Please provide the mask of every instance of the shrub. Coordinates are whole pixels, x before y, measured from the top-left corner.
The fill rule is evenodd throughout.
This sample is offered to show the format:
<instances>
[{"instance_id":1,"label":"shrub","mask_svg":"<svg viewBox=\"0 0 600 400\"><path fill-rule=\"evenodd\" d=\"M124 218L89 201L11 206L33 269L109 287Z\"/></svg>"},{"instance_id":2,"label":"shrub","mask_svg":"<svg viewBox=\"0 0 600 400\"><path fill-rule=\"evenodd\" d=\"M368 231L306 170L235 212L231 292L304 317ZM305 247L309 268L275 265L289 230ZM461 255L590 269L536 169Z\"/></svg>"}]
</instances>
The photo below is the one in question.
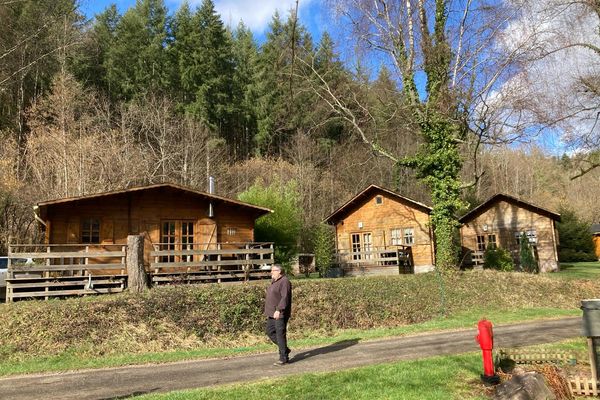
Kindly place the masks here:
<instances>
[{"instance_id":1,"label":"shrub","mask_svg":"<svg viewBox=\"0 0 600 400\"><path fill-rule=\"evenodd\" d=\"M561 221L556 224L559 235L559 242L558 251L559 261L566 262L594 261L597 259L595 255L593 240L590 231L590 225L580 220L573 210L563 208L560 210L561 216Z\"/></svg>"},{"instance_id":2,"label":"shrub","mask_svg":"<svg viewBox=\"0 0 600 400\"><path fill-rule=\"evenodd\" d=\"M519 252L520 260L520 266L521 270L531 273L539 273L538 264L533 253L533 250L530 244L526 233L524 231L520 237L520 254Z\"/></svg>"},{"instance_id":3,"label":"shrub","mask_svg":"<svg viewBox=\"0 0 600 400\"><path fill-rule=\"evenodd\" d=\"M335 243L334 233L332 227L323 223L321 223L313 229L313 237L312 241L315 258L315 265L320 277L326 277L329 270L334 261Z\"/></svg>"},{"instance_id":4,"label":"shrub","mask_svg":"<svg viewBox=\"0 0 600 400\"><path fill-rule=\"evenodd\" d=\"M484 254L484 268L495 269L501 271L514 271L514 263L511 255L509 251L505 249L501 248L495 248L488 246Z\"/></svg>"},{"instance_id":5,"label":"shrub","mask_svg":"<svg viewBox=\"0 0 600 400\"><path fill-rule=\"evenodd\" d=\"M257 219L255 226L255 237L256 241L275 242L275 261L283 266L285 270L289 273L292 258L298 253L298 243L302 224L301 211L299 205L299 195L296 182L292 180L285 183L277 180L269 186L265 186L260 178L250 188L238 196L240 200L252 204L272 209L274 211Z\"/></svg>"}]
</instances>

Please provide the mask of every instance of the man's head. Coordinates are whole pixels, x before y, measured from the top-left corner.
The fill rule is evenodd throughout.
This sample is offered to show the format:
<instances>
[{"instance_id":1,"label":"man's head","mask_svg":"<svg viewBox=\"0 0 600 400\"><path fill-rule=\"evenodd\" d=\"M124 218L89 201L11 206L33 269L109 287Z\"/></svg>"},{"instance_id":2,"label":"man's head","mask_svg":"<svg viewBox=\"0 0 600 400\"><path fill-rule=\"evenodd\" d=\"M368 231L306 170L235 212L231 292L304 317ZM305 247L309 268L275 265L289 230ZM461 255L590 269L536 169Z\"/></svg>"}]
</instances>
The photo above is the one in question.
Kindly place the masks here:
<instances>
[{"instance_id":1,"label":"man's head","mask_svg":"<svg viewBox=\"0 0 600 400\"><path fill-rule=\"evenodd\" d=\"M276 280L280 278L283 273L280 265L274 264L271 268L271 278L274 280Z\"/></svg>"}]
</instances>

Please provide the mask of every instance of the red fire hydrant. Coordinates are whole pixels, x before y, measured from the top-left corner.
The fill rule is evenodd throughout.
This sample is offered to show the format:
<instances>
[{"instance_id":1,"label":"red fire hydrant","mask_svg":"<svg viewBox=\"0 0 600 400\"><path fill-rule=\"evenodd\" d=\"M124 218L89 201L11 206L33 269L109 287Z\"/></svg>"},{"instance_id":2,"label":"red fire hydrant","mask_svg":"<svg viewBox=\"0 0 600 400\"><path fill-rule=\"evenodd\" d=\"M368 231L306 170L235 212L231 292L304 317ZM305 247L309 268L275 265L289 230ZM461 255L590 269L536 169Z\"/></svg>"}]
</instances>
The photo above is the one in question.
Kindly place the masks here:
<instances>
[{"instance_id":1,"label":"red fire hydrant","mask_svg":"<svg viewBox=\"0 0 600 400\"><path fill-rule=\"evenodd\" d=\"M482 353L484 372L484 374L480 376L485 385L491 385L499 383L499 378L495 373L494 363L492 355L493 345L493 334L492 323L484 318L478 322L478 334L475 339L479 343Z\"/></svg>"}]
</instances>

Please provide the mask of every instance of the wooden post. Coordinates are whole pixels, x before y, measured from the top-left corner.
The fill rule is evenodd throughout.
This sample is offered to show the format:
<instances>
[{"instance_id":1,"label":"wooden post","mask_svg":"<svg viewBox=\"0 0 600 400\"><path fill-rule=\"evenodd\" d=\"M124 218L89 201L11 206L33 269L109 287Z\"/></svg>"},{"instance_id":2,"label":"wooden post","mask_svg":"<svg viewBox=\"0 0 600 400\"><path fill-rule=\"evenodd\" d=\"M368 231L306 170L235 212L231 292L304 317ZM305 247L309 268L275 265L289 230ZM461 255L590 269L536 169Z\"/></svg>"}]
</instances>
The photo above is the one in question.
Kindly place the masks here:
<instances>
[{"instance_id":1,"label":"wooden post","mask_svg":"<svg viewBox=\"0 0 600 400\"><path fill-rule=\"evenodd\" d=\"M149 287L147 274L144 268L143 258L144 246L144 239L143 235L129 235L127 238L127 255L126 259L128 279L128 287L130 291L138 293L143 291Z\"/></svg>"}]
</instances>

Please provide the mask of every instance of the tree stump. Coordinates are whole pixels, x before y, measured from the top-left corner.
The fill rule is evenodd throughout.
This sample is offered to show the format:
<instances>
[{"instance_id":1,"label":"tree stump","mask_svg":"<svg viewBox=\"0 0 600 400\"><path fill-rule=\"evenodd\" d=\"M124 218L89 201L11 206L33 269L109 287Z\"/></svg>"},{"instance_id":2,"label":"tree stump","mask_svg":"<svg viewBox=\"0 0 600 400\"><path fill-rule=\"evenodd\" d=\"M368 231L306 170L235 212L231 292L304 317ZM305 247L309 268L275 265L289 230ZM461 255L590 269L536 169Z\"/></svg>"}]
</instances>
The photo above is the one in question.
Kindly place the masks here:
<instances>
[{"instance_id":1,"label":"tree stump","mask_svg":"<svg viewBox=\"0 0 600 400\"><path fill-rule=\"evenodd\" d=\"M144 267L144 237L141 235L129 235L127 238L127 255L126 259L128 278L128 289L133 292L138 293L143 291L149 287L148 277Z\"/></svg>"}]
</instances>

